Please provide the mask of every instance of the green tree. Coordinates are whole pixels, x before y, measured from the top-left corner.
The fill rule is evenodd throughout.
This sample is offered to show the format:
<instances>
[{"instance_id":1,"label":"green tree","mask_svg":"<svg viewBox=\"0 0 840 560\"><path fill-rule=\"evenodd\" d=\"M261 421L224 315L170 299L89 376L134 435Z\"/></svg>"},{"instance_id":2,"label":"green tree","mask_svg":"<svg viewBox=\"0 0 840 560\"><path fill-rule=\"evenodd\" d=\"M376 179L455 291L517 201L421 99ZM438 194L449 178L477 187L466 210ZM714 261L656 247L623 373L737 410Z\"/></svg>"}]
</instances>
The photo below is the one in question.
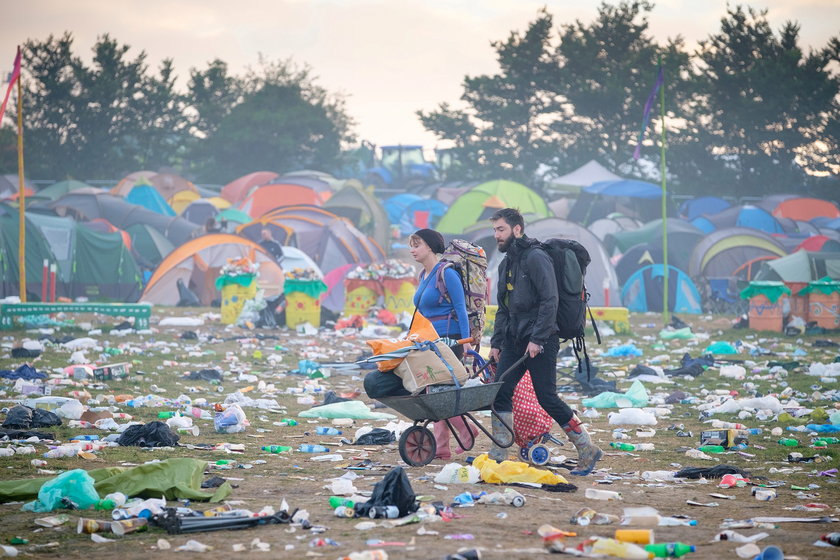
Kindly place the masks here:
<instances>
[{"instance_id":1,"label":"green tree","mask_svg":"<svg viewBox=\"0 0 840 560\"><path fill-rule=\"evenodd\" d=\"M767 22L766 12L738 7L729 8L721 23L720 31L701 42L697 54L698 70L696 76L698 95L695 120L704 124L700 129L699 146L718 163L719 173L706 175L729 193L742 196L794 191L809 183L809 173L838 170L837 101L840 90L840 78L829 68L840 60L840 42L834 37L826 47L805 54L799 44L799 25L791 22L784 23L777 37Z\"/></svg>"},{"instance_id":2,"label":"green tree","mask_svg":"<svg viewBox=\"0 0 840 560\"><path fill-rule=\"evenodd\" d=\"M665 85L670 118L682 117L678 109L685 98L684 79L688 73L689 56L680 37L672 38L662 47L650 37L647 16L654 6L646 1L631 1L614 5L601 3L595 21L587 25L579 21L561 26L559 44L556 50L558 64L555 77L559 92L569 104L574 126L559 122L554 132L562 139L565 156L559 163L568 170L583 164L595 157L608 167L629 174L640 173L632 158L641 124L645 101L656 80L659 57L669 77ZM644 150L645 159L659 161L659 150L649 147ZM659 119L652 118L648 137L654 135ZM688 133L687 128L672 128L671 135ZM659 115L658 97L653 116Z\"/></svg>"},{"instance_id":3,"label":"green tree","mask_svg":"<svg viewBox=\"0 0 840 560\"><path fill-rule=\"evenodd\" d=\"M557 122L565 119L562 106L556 94L556 84L551 83L552 71L555 65L551 44L552 15L543 10L524 33L512 32L506 40L493 42L492 47L496 50L499 72L494 75L464 77L462 100L466 105L465 109L455 109L446 103L440 104L437 110L417 113L425 128L439 137L454 142L453 153L459 164L455 169L478 179L501 177L531 183L540 163L550 160L557 151L557 144L551 133Z\"/></svg>"},{"instance_id":4,"label":"green tree","mask_svg":"<svg viewBox=\"0 0 840 560\"><path fill-rule=\"evenodd\" d=\"M233 76L229 75L227 63L218 58L208 63L206 70L191 69L187 96L189 103L187 108L190 115L190 134L197 139L205 139L216 131L221 121L241 99L244 85L241 80Z\"/></svg>"},{"instance_id":5,"label":"green tree","mask_svg":"<svg viewBox=\"0 0 840 560\"><path fill-rule=\"evenodd\" d=\"M351 141L350 127L352 122L346 113L342 99L329 93L315 82L308 67L297 69L290 61L268 62L261 60L260 68L248 72L242 80L242 99L221 118L215 128L207 127L207 139L195 144L192 155L200 179L209 182L224 183L244 174L259 170L289 171L304 168L331 169L338 164L343 143ZM222 112L222 103L215 105Z\"/></svg>"}]
</instances>

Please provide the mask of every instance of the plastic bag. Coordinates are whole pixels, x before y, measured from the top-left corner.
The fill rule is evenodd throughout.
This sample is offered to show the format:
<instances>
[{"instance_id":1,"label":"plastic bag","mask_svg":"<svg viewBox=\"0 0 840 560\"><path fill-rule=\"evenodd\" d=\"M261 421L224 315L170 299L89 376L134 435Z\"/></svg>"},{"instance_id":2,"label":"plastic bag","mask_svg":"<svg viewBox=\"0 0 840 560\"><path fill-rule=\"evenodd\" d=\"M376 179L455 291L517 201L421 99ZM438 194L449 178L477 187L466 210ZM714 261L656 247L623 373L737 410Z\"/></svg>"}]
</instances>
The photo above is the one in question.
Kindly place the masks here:
<instances>
[{"instance_id":1,"label":"plastic bag","mask_svg":"<svg viewBox=\"0 0 840 560\"><path fill-rule=\"evenodd\" d=\"M300 412L297 416L305 418L343 418L366 419L393 419L397 417L393 414L372 412L364 402L354 400L352 401L342 402L319 406Z\"/></svg>"},{"instance_id":2,"label":"plastic bag","mask_svg":"<svg viewBox=\"0 0 840 560\"><path fill-rule=\"evenodd\" d=\"M16 405L9 410L6 418L2 425L3 429L28 429L31 427L33 416L33 409L20 405Z\"/></svg>"},{"instance_id":3,"label":"plastic bag","mask_svg":"<svg viewBox=\"0 0 840 560\"><path fill-rule=\"evenodd\" d=\"M394 432L381 428L375 428L356 438L352 445L383 445L397 441Z\"/></svg>"},{"instance_id":4,"label":"plastic bag","mask_svg":"<svg viewBox=\"0 0 840 560\"><path fill-rule=\"evenodd\" d=\"M703 351L708 354L719 355L738 354L738 350L731 344L727 342L723 341L720 341L712 343Z\"/></svg>"},{"instance_id":5,"label":"plastic bag","mask_svg":"<svg viewBox=\"0 0 840 560\"><path fill-rule=\"evenodd\" d=\"M60 406L56 412L59 417L69 420L79 420L84 412L84 405L79 401L75 399L71 399Z\"/></svg>"},{"instance_id":6,"label":"plastic bag","mask_svg":"<svg viewBox=\"0 0 840 560\"><path fill-rule=\"evenodd\" d=\"M640 356L642 355L642 350L636 347L634 343L633 343L613 347L608 349L603 355L607 357L617 357Z\"/></svg>"},{"instance_id":7,"label":"plastic bag","mask_svg":"<svg viewBox=\"0 0 840 560\"><path fill-rule=\"evenodd\" d=\"M642 407L647 405L649 401L648 394L644 386L640 381L636 380L624 394L613 392L604 392L592 398L583 399L581 402L584 407L597 408L636 407Z\"/></svg>"},{"instance_id":8,"label":"plastic bag","mask_svg":"<svg viewBox=\"0 0 840 560\"><path fill-rule=\"evenodd\" d=\"M75 469L64 473L43 484L38 493L38 499L23 506L22 510L41 513L53 511L60 508L75 507L79 509L86 509L97 504L99 500L99 496L94 486L94 480L85 470Z\"/></svg>"},{"instance_id":9,"label":"plastic bag","mask_svg":"<svg viewBox=\"0 0 840 560\"><path fill-rule=\"evenodd\" d=\"M223 411L216 414L214 420L214 426L217 433L237 433L245 431L246 427L250 425L244 412L238 404L231 404Z\"/></svg>"},{"instance_id":10,"label":"plastic bag","mask_svg":"<svg viewBox=\"0 0 840 560\"><path fill-rule=\"evenodd\" d=\"M473 484L479 482L481 475L480 471L472 465L462 466L457 463L451 463L444 466L442 470L437 474L434 480L440 484L449 484L466 483Z\"/></svg>"},{"instance_id":11,"label":"plastic bag","mask_svg":"<svg viewBox=\"0 0 840 560\"><path fill-rule=\"evenodd\" d=\"M617 412L611 412L608 416L610 425L619 425L623 424L630 425L657 425L657 420L655 414L636 408L624 408Z\"/></svg>"},{"instance_id":12,"label":"plastic bag","mask_svg":"<svg viewBox=\"0 0 840 560\"><path fill-rule=\"evenodd\" d=\"M366 503L356 504L355 509L358 516L365 517L373 506L396 506L399 510L400 518L417 511L416 498L407 476L401 467L395 467L385 475L383 479L376 483L370 498Z\"/></svg>"},{"instance_id":13,"label":"plastic bag","mask_svg":"<svg viewBox=\"0 0 840 560\"><path fill-rule=\"evenodd\" d=\"M373 351L374 355L380 355L395 351L412 345L418 341L433 341L438 340L439 336L431 322L419 313L415 313L409 333L407 337L403 339L378 339L365 341ZM404 357L390 359L377 362L377 368L381 371L389 371L395 369L403 361Z\"/></svg>"},{"instance_id":14,"label":"plastic bag","mask_svg":"<svg viewBox=\"0 0 840 560\"><path fill-rule=\"evenodd\" d=\"M123 446L154 447L166 447L176 445L179 439L179 435L173 432L168 425L159 421L154 421L143 425L133 425L128 427L120 436L117 440L118 445Z\"/></svg>"},{"instance_id":15,"label":"plastic bag","mask_svg":"<svg viewBox=\"0 0 840 560\"><path fill-rule=\"evenodd\" d=\"M487 454L482 454L473 460L473 466L480 470L482 481L489 483L509 483L518 482L554 485L568 483L566 479L547 470L535 468L521 461L504 461L499 463L489 458Z\"/></svg>"}]
</instances>

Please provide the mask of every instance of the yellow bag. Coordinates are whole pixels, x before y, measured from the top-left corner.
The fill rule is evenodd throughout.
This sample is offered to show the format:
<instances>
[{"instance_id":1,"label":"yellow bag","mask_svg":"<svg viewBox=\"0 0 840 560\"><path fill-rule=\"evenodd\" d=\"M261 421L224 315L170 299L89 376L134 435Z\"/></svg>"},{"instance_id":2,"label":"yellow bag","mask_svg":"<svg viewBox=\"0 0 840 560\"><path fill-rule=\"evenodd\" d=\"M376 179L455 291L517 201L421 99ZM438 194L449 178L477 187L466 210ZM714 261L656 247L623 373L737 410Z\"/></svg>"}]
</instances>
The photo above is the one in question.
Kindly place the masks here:
<instances>
[{"instance_id":1,"label":"yellow bag","mask_svg":"<svg viewBox=\"0 0 840 560\"><path fill-rule=\"evenodd\" d=\"M385 354L405 347L412 346L415 342L432 341L437 340L439 336L431 322L416 311L407 337L400 339L377 339L366 341L375 355ZM404 357L381 361L377 363L378 371L388 371L393 370L402 363Z\"/></svg>"},{"instance_id":2,"label":"yellow bag","mask_svg":"<svg viewBox=\"0 0 840 560\"><path fill-rule=\"evenodd\" d=\"M520 461L504 461L500 463L493 460L485 452L474 459L473 466L480 470L481 479L488 483L501 483L522 482L548 484L552 485L569 482L563 477L543 469L538 469Z\"/></svg>"}]
</instances>

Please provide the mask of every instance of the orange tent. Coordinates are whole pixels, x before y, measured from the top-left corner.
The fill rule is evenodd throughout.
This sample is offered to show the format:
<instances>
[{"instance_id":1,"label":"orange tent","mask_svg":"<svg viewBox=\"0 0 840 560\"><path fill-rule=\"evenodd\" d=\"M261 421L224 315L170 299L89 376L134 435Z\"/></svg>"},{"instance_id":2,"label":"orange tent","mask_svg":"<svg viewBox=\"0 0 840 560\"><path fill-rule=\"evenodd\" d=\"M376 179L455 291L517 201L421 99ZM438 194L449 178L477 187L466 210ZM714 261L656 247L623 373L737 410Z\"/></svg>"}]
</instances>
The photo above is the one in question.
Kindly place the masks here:
<instances>
[{"instance_id":1,"label":"orange tent","mask_svg":"<svg viewBox=\"0 0 840 560\"><path fill-rule=\"evenodd\" d=\"M258 187L243 200L239 208L253 218L258 218L271 211L278 208L299 205L305 205L322 206L322 199L316 191L306 187L290 184L272 184Z\"/></svg>"},{"instance_id":2,"label":"orange tent","mask_svg":"<svg viewBox=\"0 0 840 560\"><path fill-rule=\"evenodd\" d=\"M197 295L203 305L208 305L221 294L215 287L215 282L222 268L230 259L247 258L257 264L259 272L258 284L268 298L278 295L283 292L284 276L282 269L260 245L243 237L230 234L209 234L189 241L168 254L154 272L141 297L141 301L164 305L177 305L179 298L177 283L179 279Z\"/></svg>"},{"instance_id":3,"label":"orange tent","mask_svg":"<svg viewBox=\"0 0 840 560\"><path fill-rule=\"evenodd\" d=\"M238 203L245 199L253 188L271 183L275 179L279 176L277 173L266 171L259 171L238 178L224 186L219 195L234 204Z\"/></svg>"},{"instance_id":4,"label":"orange tent","mask_svg":"<svg viewBox=\"0 0 840 560\"><path fill-rule=\"evenodd\" d=\"M826 200L811 198L792 198L780 202L772 212L773 216L801 221L809 221L816 217L827 217L831 219L840 217L840 211L834 203Z\"/></svg>"},{"instance_id":5,"label":"orange tent","mask_svg":"<svg viewBox=\"0 0 840 560\"><path fill-rule=\"evenodd\" d=\"M149 181L156 173L152 171L144 170L131 173L120 180L118 184L110 190L111 194L124 197L130 192L133 187L139 183L150 184Z\"/></svg>"}]
</instances>

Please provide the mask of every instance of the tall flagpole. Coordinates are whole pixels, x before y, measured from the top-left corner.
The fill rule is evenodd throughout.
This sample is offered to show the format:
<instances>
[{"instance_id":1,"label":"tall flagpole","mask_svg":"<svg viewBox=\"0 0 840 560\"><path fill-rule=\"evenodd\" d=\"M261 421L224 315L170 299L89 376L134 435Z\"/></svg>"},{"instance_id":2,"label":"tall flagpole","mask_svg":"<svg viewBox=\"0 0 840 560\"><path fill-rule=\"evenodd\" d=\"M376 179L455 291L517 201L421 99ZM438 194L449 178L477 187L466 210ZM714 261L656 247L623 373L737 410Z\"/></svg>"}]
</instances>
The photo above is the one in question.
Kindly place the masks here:
<instances>
[{"instance_id":1,"label":"tall flagpole","mask_svg":"<svg viewBox=\"0 0 840 560\"><path fill-rule=\"evenodd\" d=\"M662 192L661 205L663 235L662 240L663 262L663 326L667 326L669 322L669 288L668 243L667 220L667 194L666 171L666 141L665 118L665 85L664 80L660 89L660 101L661 135L660 147L661 155L660 160L661 188ZM659 65L662 70L664 76L664 69L662 69L662 57L660 53L659 58Z\"/></svg>"},{"instance_id":2,"label":"tall flagpole","mask_svg":"<svg viewBox=\"0 0 840 560\"><path fill-rule=\"evenodd\" d=\"M18 169L19 187L18 191L19 213L19 289L21 302L27 302L26 285L25 252L25 205L26 199L25 195L24 174L23 140L22 101L23 97L22 92L22 78L18 76L17 91L18 89L18 119L17 117L18 131L17 145L18 151ZM18 58L20 55L20 47L18 47Z\"/></svg>"}]
</instances>

